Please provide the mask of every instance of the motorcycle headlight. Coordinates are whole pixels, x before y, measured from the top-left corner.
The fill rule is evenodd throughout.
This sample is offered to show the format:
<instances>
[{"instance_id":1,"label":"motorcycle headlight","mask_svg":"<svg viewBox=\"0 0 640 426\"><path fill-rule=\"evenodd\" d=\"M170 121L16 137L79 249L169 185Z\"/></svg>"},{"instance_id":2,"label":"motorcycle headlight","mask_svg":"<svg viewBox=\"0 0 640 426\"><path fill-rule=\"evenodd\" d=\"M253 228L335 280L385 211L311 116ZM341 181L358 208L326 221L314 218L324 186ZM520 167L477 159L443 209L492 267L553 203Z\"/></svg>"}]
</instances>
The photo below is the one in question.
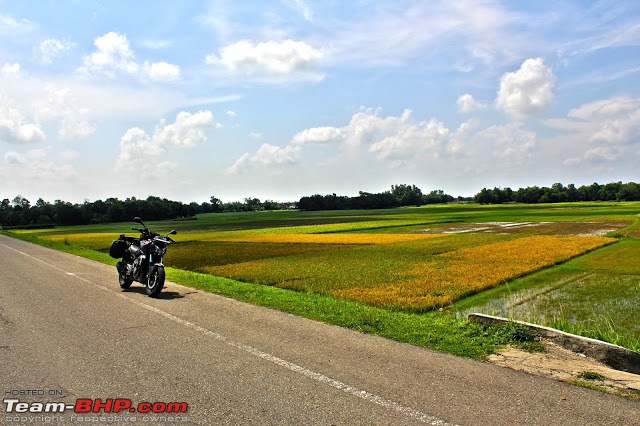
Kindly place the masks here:
<instances>
[{"instance_id":1,"label":"motorcycle headlight","mask_svg":"<svg viewBox=\"0 0 640 426\"><path fill-rule=\"evenodd\" d=\"M166 247L155 246L154 255L161 257L166 253L167 249Z\"/></svg>"}]
</instances>

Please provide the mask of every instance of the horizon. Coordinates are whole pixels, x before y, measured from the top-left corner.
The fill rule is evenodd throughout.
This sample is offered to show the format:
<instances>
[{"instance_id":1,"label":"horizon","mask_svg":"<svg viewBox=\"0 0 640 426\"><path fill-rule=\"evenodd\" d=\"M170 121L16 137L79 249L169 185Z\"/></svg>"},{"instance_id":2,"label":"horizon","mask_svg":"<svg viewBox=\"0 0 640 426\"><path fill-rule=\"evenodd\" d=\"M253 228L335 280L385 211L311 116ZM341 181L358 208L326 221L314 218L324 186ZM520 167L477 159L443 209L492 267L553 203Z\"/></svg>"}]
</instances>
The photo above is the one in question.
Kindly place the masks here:
<instances>
[{"instance_id":1,"label":"horizon","mask_svg":"<svg viewBox=\"0 0 640 426\"><path fill-rule=\"evenodd\" d=\"M213 194L204 201L175 199L156 195L115 197L108 196L103 198L90 199L86 198L80 201L76 201L61 199L50 200L39 197L30 198L21 194L17 194L10 197L0 196L0 200L7 199L11 202L15 197L22 197L30 202L32 206L41 198L46 202L52 204L56 201L69 202L73 204L81 204L86 202L93 203L97 201L105 201L111 198L117 199L123 201L130 199L146 200L150 197L155 197L185 204L189 204L194 202L200 205L204 203L210 203L210 199L217 195ZM221 202L226 203L242 202L248 198L256 198L262 202L271 201L278 203L298 203L302 197L308 197L317 195L325 196L335 194L338 196L357 197L361 191L373 194L387 192L391 190L391 184L388 189L380 191L371 191L359 190L352 195L346 194L340 194L336 192L308 194L303 195L294 199L288 199L276 200L268 198L262 198L258 196L244 196L238 199L220 200ZM521 189L525 189L534 187L543 188L551 188L552 185L533 185L524 187L512 188L508 186L499 186L483 187L471 195L464 195L452 194L438 188L423 190L423 188L417 187L422 191L423 195L427 195L432 191L442 191L447 195L451 196L455 199L462 198L464 199L473 198L477 195L484 189L492 190L496 188L502 190L509 188L515 192ZM596 184L602 186L619 183L623 184L632 183L640 184L640 183L632 181L617 181L604 183L596 182L592 182L588 184L576 184L572 182L567 183L561 182L554 182L554 184L559 183L565 188L570 185L574 185L577 188L590 186ZM414 184L405 184L410 186Z\"/></svg>"}]
</instances>

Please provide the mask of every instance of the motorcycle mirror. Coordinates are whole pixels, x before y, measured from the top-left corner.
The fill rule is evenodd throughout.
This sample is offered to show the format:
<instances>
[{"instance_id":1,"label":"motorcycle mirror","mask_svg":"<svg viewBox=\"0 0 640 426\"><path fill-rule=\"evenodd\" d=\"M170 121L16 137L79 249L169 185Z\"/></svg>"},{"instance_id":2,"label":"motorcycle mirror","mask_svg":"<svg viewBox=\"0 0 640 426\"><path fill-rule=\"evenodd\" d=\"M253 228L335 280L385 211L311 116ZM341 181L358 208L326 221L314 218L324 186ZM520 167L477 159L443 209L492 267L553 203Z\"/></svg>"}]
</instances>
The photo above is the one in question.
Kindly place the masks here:
<instances>
[{"instance_id":1,"label":"motorcycle mirror","mask_svg":"<svg viewBox=\"0 0 640 426\"><path fill-rule=\"evenodd\" d=\"M170 231L168 235L173 235L177 234L177 232L174 228L174 230Z\"/></svg>"},{"instance_id":2,"label":"motorcycle mirror","mask_svg":"<svg viewBox=\"0 0 640 426\"><path fill-rule=\"evenodd\" d=\"M134 221L139 223L146 229L147 229L146 225L145 225L140 217L136 217L135 216Z\"/></svg>"}]
</instances>

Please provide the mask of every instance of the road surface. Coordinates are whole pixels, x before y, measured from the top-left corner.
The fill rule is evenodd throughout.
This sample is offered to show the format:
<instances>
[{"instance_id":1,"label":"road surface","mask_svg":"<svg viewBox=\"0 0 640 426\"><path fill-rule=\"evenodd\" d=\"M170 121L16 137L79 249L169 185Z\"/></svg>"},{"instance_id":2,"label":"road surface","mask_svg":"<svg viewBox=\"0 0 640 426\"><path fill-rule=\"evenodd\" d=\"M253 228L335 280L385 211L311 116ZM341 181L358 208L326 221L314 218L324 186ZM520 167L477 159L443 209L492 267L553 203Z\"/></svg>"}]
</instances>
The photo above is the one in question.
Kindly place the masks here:
<instances>
[{"instance_id":1,"label":"road surface","mask_svg":"<svg viewBox=\"0 0 640 426\"><path fill-rule=\"evenodd\" d=\"M0 391L4 394L0 424L126 424L135 420L136 424L393 425L429 424L450 425L640 425L640 403L476 361L448 355L258 307L169 283L159 299L148 298L139 284L134 283L128 292L118 288L116 268L0 235ZM170 403L187 403L187 413L153 414L143 412L184 406ZM38 409L59 402L70 407L63 412L37 413ZM128 400L132 408L108 413L109 399L117 399L123 408ZM97 398L105 405L95 413L73 413L73 406L81 411L94 408Z\"/></svg>"}]
</instances>

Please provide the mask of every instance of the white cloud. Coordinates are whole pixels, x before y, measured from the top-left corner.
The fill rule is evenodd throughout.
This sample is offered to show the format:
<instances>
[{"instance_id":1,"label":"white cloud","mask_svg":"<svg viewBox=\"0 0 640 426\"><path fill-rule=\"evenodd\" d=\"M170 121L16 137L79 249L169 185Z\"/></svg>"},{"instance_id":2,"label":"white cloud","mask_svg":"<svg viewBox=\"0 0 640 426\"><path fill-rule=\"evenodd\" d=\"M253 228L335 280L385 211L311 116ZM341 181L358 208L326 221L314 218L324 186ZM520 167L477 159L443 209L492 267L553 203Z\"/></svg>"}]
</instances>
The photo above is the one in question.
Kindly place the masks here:
<instances>
[{"instance_id":1,"label":"white cloud","mask_svg":"<svg viewBox=\"0 0 640 426\"><path fill-rule=\"evenodd\" d=\"M556 78L551 69L545 66L542 58L527 59L518 71L506 73L501 77L500 86L496 100L496 107L511 116L516 117L526 117L536 115L545 111L550 105L553 99L553 93L552 91Z\"/></svg>"},{"instance_id":2,"label":"white cloud","mask_svg":"<svg viewBox=\"0 0 640 426\"><path fill-rule=\"evenodd\" d=\"M200 111L193 114L184 111L177 114L174 124L164 125L166 121L162 120L151 136L139 128L131 128L121 137L119 155L116 165L116 169L123 169L127 167L133 162L137 162L143 159L147 160L151 157L156 157L165 153L168 145L190 147L208 140L205 130L215 126L212 113L208 111Z\"/></svg>"},{"instance_id":3,"label":"white cloud","mask_svg":"<svg viewBox=\"0 0 640 426\"><path fill-rule=\"evenodd\" d=\"M32 22L27 19L23 19L17 20L11 16L3 14L0 14L0 33L7 33L24 32L33 30L37 26Z\"/></svg>"},{"instance_id":4,"label":"white cloud","mask_svg":"<svg viewBox=\"0 0 640 426\"><path fill-rule=\"evenodd\" d=\"M640 138L640 98L634 98L626 96L616 96L608 99L599 100L584 104L569 111L568 118L553 119L544 122L551 127L556 128L570 133L563 135L563 142L572 146L574 152L583 153L569 158L570 164L611 162L620 160L632 145L638 146Z\"/></svg>"},{"instance_id":5,"label":"white cloud","mask_svg":"<svg viewBox=\"0 0 640 426\"><path fill-rule=\"evenodd\" d=\"M384 116L379 109L362 107L344 126L327 126L304 129L294 134L288 145L278 146L264 144L257 151L244 153L227 171L231 173L243 174L243 181L251 181L250 175L258 175L276 179L272 174L281 173L287 177L285 164L295 164L296 168L307 170L308 176L302 179L311 187L332 182L338 185L342 178L350 182L364 179L371 185L388 185L388 180L406 176L434 181L439 176L445 176L449 179L464 181L472 176L499 175L518 173L536 160L538 142L536 133L524 127L524 123L513 123L480 128L478 120L468 120L455 127L449 127L439 118L417 119L408 108L400 114Z\"/></svg>"},{"instance_id":6,"label":"white cloud","mask_svg":"<svg viewBox=\"0 0 640 426\"><path fill-rule=\"evenodd\" d=\"M286 76L295 75L302 78L317 80L323 77L314 71L318 63L323 57L323 53L303 41L286 40L282 42L271 41L254 44L246 39L223 47L219 51L219 56L211 54L206 57L206 63L214 65L221 65L230 71L250 77L263 78L270 76Z\"/></svg>"},{"instance_id":7,"label":"white cloud","mask_svg":"<svg viewBox=\"0 0 640 426\"><path fill-rule=\"evenodd\" d=\"M459 97L456 102L458 106L458 111L464 113L472 112L478 110L486 108L487 104L476 100L474 98L471 94L464 94Z\"/></svg>"},{"instance_id":8,"label":"white cloud","mask_svg":"<svg viewBox=\"0 0 640 426\"><path fill-rule=\"evenodd\" d=\"M293 164L297 162L302 151L302 147L299 146L289 145L283 148L268 144L262 144L255 154L245 153L227 170L230 173L239 173L258 166L266 167L283 165L288 164Z\"/></svg>"},{"instance_id":9,"label":"white cloud","mask_svg":"<svg viewBox=\"0 0 640 426\"><path fill-rule=\"evenodd\" d=\"M5 153L4 157L6 162L10 164L22 164L26 162L26 161L25 157L21 154L17 152L13 151L9 151Z\"/></svg>"},{"instance_id":10,"label":"white cloud","mask_svg":"<svg viewBox=\"0 0 640 426\"><path fill-rule=\"evenodd\" d=\"M438 156L439 147L444 144L449 140L450 133L448 128L443 123L433 118L430 120L411 123L407 121L401 121L399 126L381 140L372 144L369 150L378 154L379 159L397 158L406 159L418 153L426 153Z\"/></svg>"},{"instance_id":11,"label":"white cloud","mask_svg":"<svg viewBox=\"0 0 640 426\"><path fill-rule=\"evenodd\" d=\"M159 163L153 167L146 167L141 170L141 178L147 180L157 180L164 179L172 174L176 170L179 168L179 164L175 162L169 161L164 161Z\"/></svg>"},{"instance_id":12,"label":"white cloud","mask_svg":"<svg viewBox=\"0 0 640 426\"><path fill-rule=\"evenodd\" d=\"M153 63L145 62L144 67L144 71L149 78L153 81L164 82L169 82L174 81L179 79L180 75L180 67L176 65L171 64L164 62L155 62Z\"/></svg>"},{"instance_id":13,"label":"white cloud","mask_svg":"<svg viewBox=\"0 0 640 426\"><path fill-rule=\"evenodd\" d=\"M640 26L636 19L628 19L627 22L618 22L614 25L606 25L601 28L591 36L573 43L579 49L587 51L593 51L601 49L629 46L636 46L640 45ZM612 6L603 2L602 6L608 7Z\"/></svg>"},{"instance_id":14,"label":"white cloud","mask_svg":"<svg viewBox=\"0 0 640 426\"><path fill-rule=\"evenodd\" d=\"M44 149L38 149L34 150L30 150L23 154L13 151L6 152L4 156L5 161L10 167L10 173L15 177L22 179L52 181L57 181L70 180L75 178L79 175L72 166L67 164L58 165L51 161L46 161L50 156L48 150Z\"/></svg>"},{"instance_id":15,"label":"white cloud","mask_svg":"<svg viewBox=\"0 0 640 426\"><path fill-rule=\"evenodd\" d=\"M473 136L478 125L478 121L472 119L462 123L455 132L451 135L450 139L447 144L446 149L449 154L454 156L460 154L465 155L465 147Z\"/></svg>"},{"instance_id":16,"label":"white cloud","mask_svg":"<svg viewBox=\"0 0 640 426\"><path fill-rule=\"evenodd\" d=\"M79 158L80 154L78 151L74 150L67 150L60 152L60 158L66 161L70 161L75 160Z\"/></svg>"},{"instance_id":17,"label":"white cloud","mask_svg":"<svg viewBox=\"0 0 640 426\"><path fill-rule=\"evenodd\" d=\"M138 78L147 78L155 82L169 82L177 80L180 74L180 67L176 65L163 62L144 62L141 66L135 59L135 54L131 49L126 36L115 32L110 32L95 39L94 44L97 50L83 58L83 67L78 68L78 72L88 74L101 74L113 77L118 73L123 73Z\"/></svg>"},{"instance_id":18,"label":"white cloud","mask_svg":"<svg viewBox=\"0 0 640 426\"><path fill-rule=\"evenodd\" d=\"M52 85L50 85L45 88L46 97L34 103L34 108L36 116L44 120L59 120L59 124L58 135L63 139L78 139L86 137L94 133L95 127L84 118L88 113L88 109L75 106L79 103L72 94L70 88L57 88Z\"/></svg>"},{"instance_id":19,"label":"white cloud","mask_svg":"<svg viewBox=\"0 0 640 426\"><path fill-rule=\"evenodd\" d=\"M38 124L26 122L19 110L13 107L8 99L0 94L0 142L5 142L13 144L35 143L40 142L45 140L45 135Z\"/></svg>"},{"instance_id":20,"label":"white cloud","mask_svg":"<svg viewBox=\"0 0 640 426\"><path fill-rule=\"evenodd\" d=\"M293 7L297 9L303 16L306 21L312 22L313 20L313 14L310 7L308 6L304 0L290 0L290 1L293 5Z\"/></svg>"},{"instance_id":21,"label":"white cloud","mask_svg":"<svg viewBox=\"0 0 640 426\"><path fill-rule=\"evenodd\" d=\"M464 145L472 138L476 123L471 120L461 124L459 128L452 132L440 121L436 119L417 121L412 118L412 111L406 108L400 116L381 117L380 109L362 108L354 114L348 124L342 127L325 126L306 129L295 134L288 145L283 148L265 144L254 154L246 153L229 168L232 173L257 165L293 163L298 161L304 148L312 146L332 144L345 147L354 154L361 148L375 155L378 160L384 161L391 167L397 167L414 161L418 158L439 158L444 155L455 155L464 149ZM361 162L367 162L366 158L359 155L354 158L359 158Z\"/></svg>"},{"instance_id":22,"label":"white cloud","mask_svg":"<svg viewBox=\"0 0 640 426\"><path fill-rule=\"evenodd\" d=\"M68 41L61 40L55 39L48 39L41 42L39 47L41 55L41 59L43 63L48 64L52 63L54 59L55 59L61 56L67 51L73 49L76 45L75 43Z\"/></svg>"},{"instance_id":23,"label":"white cloud","mask_svg":"<svg viewBox=\"0 0 640 426\"><path fill-rule=\"evenodd\" d=\"M416 121L411 119L412 111L406 108L400 116L380 117L380 109L361 108L361 110L353 115L349 123L343 127L321 127L306 129L293 136L291 144L299 145L337 143L344 143L350 146L368 145L369 152L376 153L379 159L409 157L417 152L425 152L439 147L445 143L449 135L449 131L442 122L435 119L424 121Z\"/></svg>"},{"instance_id":24,"label":"white cloud","mask_svg":"<svg viewBox=\"0 0 640 426\"><path fill-rule=\"evenodd\" d=\"M584 155L584 159L596 162L607 161L611 162L619 159L622 154L622 149L615 147L599 146L590 149L586 151Z\"/></svg>"},{"instance_id":25,"label":"white cloud","mask_svg":"<svg viewBox=\"0 0 640 426\"><path fill-rule=\"evenodd\" d=\"M633 98L626 96L619 96L608 99L592 102L571 110L567 116L595 124L589 139L598 142L603 142L611 144L618 143L630 143L637 140L640 136L640 98Z\"/></svg>"},{"instance_id":26,"label":"white cloud","mask_svg":"<svg viewBox=\"0 0 640 426\"><path fill-rule=\"evenodd\" d=\"M469 71L479 65L493 66L507 57L510 61L515 50L523 50L529 39L522 39L509 28L514 24L523 30L530 24L523 17L492 1L466 1L462 2L440 1L414 1L400 4L390 2L365 3L358 11L358 19L354 19L346 13L342 19L328 22L327 33L332 35L330 60L353 65L357 67L386 66L406 66L409 61L427 58L430 63Z\"/></svg>"},{"instance_id":27,"label":"white cloud","mask_svg":"<svg viewBox=\"0 0 640 426\"><path fill-rule=\"evenodd\" d=\"M341 129L334 127L317 127L304 130L296 134L292 139L292 143L297 145L314 144L322 144L344 140L346 135Z\"/></svg>"},{"instance_id":28,"label":"white cloud","mask_svg":"<svg viewBox=\"0 0 640 426\"><path fill-rule=\"evenodd\" d=\"M4 64L1 70L2 76L5 78L14 77L18 77L20 73L20 66L17 62L13 64Z\"/></svg>"},{"instance_id":29,"label":"white cloud","mask_svg":"<svg viewBox=\"0 0 640 426\"><path fill-rule=\"evenodd\" d=\"M136 164L150 157L159 156L165 152L163 141L151 137L143 130L136 127L127 130L121 139L120 144L120 151L116 166L116 170L124 170L132 164Z\"/></svg>"},{"instance_id":30,"label":"white cloud","mask_svg":"<svg viewBox=\"0 0 640 426\"><path fill-rule=\"evenodd\" d=\"M531 150L537 145L537 138L535 132L524 130L521 123L510 123L505 125L495 125L477 133L474 137L475 143L483 143L484 146L492 146L493 150L493 156L498 159L509 160L511 163L518 164L522 163L526 158L530 156Z\"/></svg>"},{"instance_id":31,"label":"white cloud","mask_svg":"<svg viewBox=\"0 0 640 426\"><path fill-rule=\"evenodd\" d=\"M138 64L134 61L135 56L129 45L126 35L122 35L115 32L110 32L95 39L94 44L96 51L85 57L83 61L84 65L81 71L111 74L116 70L131 74L136 74L139 70Z\"/></svg>"},{"instance_id":32,"label":"white cloud","mask_svg":"<svg viewBox=\"0 0 640 426\"><path fill-rule=\"evenodd\" d=\"M349 124L345 129L348 135L346 139L351 145L368 144L373 144L379 142L385 138L399 133L407 126L412 126L410 120L412 113L410 109L405 109L400 117L391 116L383 118L379 116L381 109L374 110L361 108L359 112L353 115Z\"/></svg>"},{"instance_id":33,"label":"white cloud","mask_svg":"<svg viewBox=\"0 0 640 426\"><path fill-rule=\"evenodd\" d=\"M215 127L215 125L211 111L200 111L193 114L183 111L178 114L174 123L157 129L154 138L161 140L165 143L169 143L176 146L183 146L187 147L206 142L207 138L205 131L208 128Z\"/></svg>"}]
</instances>

